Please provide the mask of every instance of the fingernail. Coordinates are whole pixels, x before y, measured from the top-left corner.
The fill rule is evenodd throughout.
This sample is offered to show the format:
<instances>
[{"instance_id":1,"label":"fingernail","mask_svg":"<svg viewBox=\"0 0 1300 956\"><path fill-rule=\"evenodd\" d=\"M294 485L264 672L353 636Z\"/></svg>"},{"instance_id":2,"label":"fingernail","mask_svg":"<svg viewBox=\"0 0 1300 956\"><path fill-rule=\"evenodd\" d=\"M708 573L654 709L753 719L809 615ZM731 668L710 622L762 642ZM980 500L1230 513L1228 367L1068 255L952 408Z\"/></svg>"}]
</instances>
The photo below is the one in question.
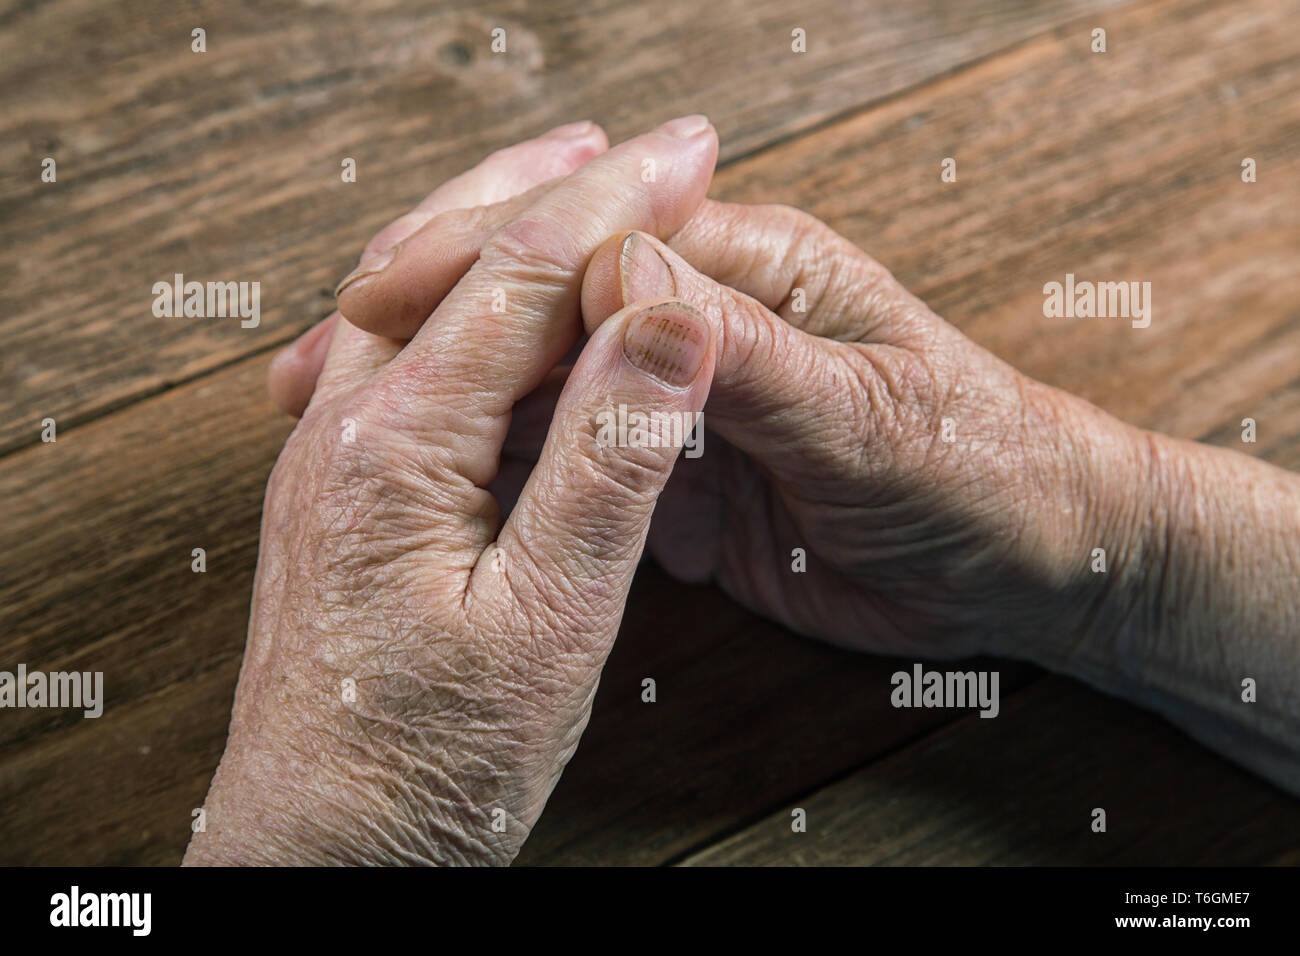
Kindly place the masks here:
<instances>
[{"instance_id":1,"label":"fingernail","mask_svg":"<svg viewBox=\"0 0 1300 956\"><path fill-rule=\"evenodd\" d=\"M580 121L555 128L544 134L544 138L551 138L574 139L583 137L590 133L594 124L590 121Z\"/></svg>"},{"instance_id":2,"label":"fingernail","mask_svg":"<svg viewBox=\"0 0 1300 956\"><path fill-rule=\"evenodd\" d=\"M681 139L687 139L697 135L709 127L710 123L706 116L699 114L694 114L672 120L662 125L660 131Z\"/></svg>"},{"instance_id":3,"label":"fingernail","mask_svg":"<svg viewBox=\"0 0 1300 956\"><path fill-rule=\"evenodd\" d=\"M378 254L371 260L364 262L355 269L339 283L334 292L336 298L346 289L361 280L380 272L388 266L396 256L402 244L400 242Z\"/></svg>"},{"instance_id":4,"label":"fingernail","mask_svg":"<svg viewBox=\"0 0 1300 956\"><path fill-rule=\"evenodd\" d=\"M676 283L670 268L656 248L643 237L636 233L630 233L623 243L620 254L620 268L624 306L644 299L676 295Z\"/></svg>"},{"instance_id":5,"label":"fingernail","mask_svg":"<svg viewBox=\"0 0 1300 956\"><path fill-rule=\"evenodd\" d=\"M703 364L710 340L709 328L702 314L684 303L666 303L646 309L632 317L625 328L623 343L624 354L632 365L674 387L686 386L693 382Z\"/></svg>"}]
</instances>

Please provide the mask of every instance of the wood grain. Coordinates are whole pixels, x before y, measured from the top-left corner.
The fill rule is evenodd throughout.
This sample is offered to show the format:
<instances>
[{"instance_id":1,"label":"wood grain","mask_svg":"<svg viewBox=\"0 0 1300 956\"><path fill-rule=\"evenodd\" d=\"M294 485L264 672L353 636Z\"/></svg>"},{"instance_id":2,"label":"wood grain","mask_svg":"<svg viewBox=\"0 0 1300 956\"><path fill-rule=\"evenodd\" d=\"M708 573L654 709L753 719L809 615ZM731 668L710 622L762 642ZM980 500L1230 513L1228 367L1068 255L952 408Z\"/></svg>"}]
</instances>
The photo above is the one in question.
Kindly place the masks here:
<instances>
[{"instance_id":1,"label":"wood grain","mask_svg":"<svg viewBox=\"0 0 1300 956\"><path fill-rule=\"evenodd\" d=\"M708 111L722 133L725 159L749 152L975 60L1069 18L1118 5L1115 0L1030 0L949 4L815 1L795 12L778 0L732 0L720 3L505 3L341 2L118 5L56 0L0 11L0 85L7 93L0 132L0 452L35 443L45 416L72 426L285 341L331 310L333 285L350 269L368 237L444 180L491 151L565 121L593 118L619 140L683 112ZM257 328L244 329L236 319L154 318L152 286L179 273L191 280L260 282L262 318ZM791 29L807 30L808 53L791 53ZM191 52L191 29L207 30L207 53ZM341 182L342 158L357 160L357 183ZM506 52L490 52L491 29L506 28ZM57 183L39 181L44 157L57 161Z\"/></svg>"},{"instance_id":2,"label":"wood grain","mask_svg":"<svg viewBox=\"0 0 1300 956\"><path fill-rule=\"evenodd\" d=\"M127 672L125 665L110 669L106 682L111 707L101 719L83 721L74 732L46 732L32 745L7 751L0 783L0 830L4 835L4 865L175 865L191 835L192 810L201 807L215 766L210 743L215 733L224 735L240 658L228 655L206 671L159 687L155 693L126 701L113 692L113 681ZM200 649L205 656L216 648Z\"/></svg>"},{"instance_id":3,"label":"wood grain","mask_svg":"<svg viewBox=\"0 0 1300 956\"><path fill-rule=\"evenodd\" d=\"M889 752L955 718L953 713L930 710L897 711L890 707L891 674L911 663L851 653L802 639L739 608L714 588L684 588L648 564L640 572L614 652L604 672L592 720L578 750L517 861L524 865L644 865L670 861L765 813L772 805L842 773L844 769ZM1003 679L1010 690L1024 685L1039 673L1023 665L1003 665ZM656 679L657 702L643 703L641 681L647 676ZM991 663L976 661L961 666L986 669Z\"/></svg>"},{"instance_id":4,"label":"wood grain","mask_svg":"<svg viewBox=\"0 0 1300 956\"><path fill-rule=\"evenodd\" d=\"M67 205L6 179L0 202L5 249L17 248L16 213L40 212L34 242L1 268L0 327L6 382L0 400L18 403L0 426L10 449L31 441L44 414L61 417L59 442L21 448L0 459L4 575L0 576L0 659L53 669L104 669L109 707L98 721L54 711L7 711L0 720L0 863L175 863L221 748L243 639L264 481L289 426L263 396L267 357L253 354L326 310L317 289L347 266L340 253L426 189L414 171L463 165L471 153L543 127L551 116L527 87L458 120L459 138L425 137L422 90L454 88L452 67L431 68L423 34L402 44L403 5L390 6L391 74L367 44L335 33L363 31L352 13L320 7L320 43L336 60L372 56L364 73L334 83L294 17L230 21L242 49L224 54L234 90L199 91L181 67L103 29L114 15L56 2L10 19L62 11L106 47L89 65L129 64L137 96L115 104L124 125L79 100L66 76L51 81L60 97L21 87L38 105L10 127L35 136L47 115L76 130L79 162L99 166ZM1014 364L1143 425L1239 447L1237 421L1248 413L1260 420L1260 443L1242 450L1300 468L1300 395L1297 239L1300 43L1280 26L1296 3L1227 3L1152 2L1105 14L1111 51L1088 54L1086 22L1066 26L818 129L784 125L777 104L815 96L878 97L880 90L820 91L845 83L833 62L764 101L756 88L714 119L740 133L713 193L732 200L792 202L828 220L883 261L946 317ZM782 860L765 827L833 780L826 799L885 754L897 780L933 780L935 730L952 714L888 710L887 678L898 662L857 657L797 640L706 589L684 589L643 568L586 737L521 859L521 863ZM1115 798L1126 811L1108 836L1117 859L1193 858L1192 838L1155 822L1149 835L1130 827L1204 782L1220 815L1184 810L1207 860L1294 860L1264 845L1263 826L1292 827L1294 803L1131 709L1053 680L1063 713L1028 689L1000 719L953 730L952 773L980 774L991 758L1051 834L1025 842L1021 855L1092 859L1071 843L1073 803L1091 800L1060 741L1034 722L1072 720L1124 766L1163 769ZM280 283L261 330L145 326L151 273L181 248L194 257L164 270L231 279L250 261ZM1042 318L1041 285L1064 274L1153 281L1156 309L1151 329ZM920 792L908 845L892 844L890 859L1020 859L995 801L974 799L944 826L960 847L926 846L924 816L955 791ZM588 85L617 58L560 12L549 13L547 43L593 72L537 80L563 103L604 103L627 132L661 114ZM355 149L377 141L361 169L387 170L355 197L331 183L340 141ZM679 112L700 107L677 59L661 74L637 74ZM837 805L849 854L882 852L873 819ZM946 23L923 3L913 51L934 68L933 33L980 31L967 21ZM1017 701L1033 772L980 736L995 732L1006 751ZM645 43L661 52L694 42L673 13ZM205 142L174 126L190 96ZM143 37L184 27L188 14L165 13ZM1260 182L1241 183L1238 152L1260 161ZM740 102L769 104L749 115L764 133L743 132ZM383 90L404 108L371 106L359 90ZM44 56L73 42L53 20ZM257 39L259 29L305 56L301 63ZM660 703L640 703L641 677L659 681ZM958 183L940 183L939 160L957 157ZM207 574L190 572L191 548L208 548ZM711 859L691 853L742 827ZM888 803L877 777L865 798ZM700 84L723 71L701 65ZM14 141L0 138L8 169ZM1008 670L1015 687L1032 675Z\"/></svg>"},{"instance_id":5,"label":"wood grain","mask_svg":"<svg viewBox=\"0 0 1300 956\"><path fill-rule=\"evenodd\" d=\"M684 861L684 865L1247 865L1300 863L1300 802L1204 750L1163 721L1119 701L1101 697L1072 682L1052 676L1005 700L998 718L965 717L901 751L799 800ZM796 806L806 812L807 832L793 833L791 812ZM1094 807L1105 810L1106 832L1092 832Z\"/></svg>"}]
</instances>

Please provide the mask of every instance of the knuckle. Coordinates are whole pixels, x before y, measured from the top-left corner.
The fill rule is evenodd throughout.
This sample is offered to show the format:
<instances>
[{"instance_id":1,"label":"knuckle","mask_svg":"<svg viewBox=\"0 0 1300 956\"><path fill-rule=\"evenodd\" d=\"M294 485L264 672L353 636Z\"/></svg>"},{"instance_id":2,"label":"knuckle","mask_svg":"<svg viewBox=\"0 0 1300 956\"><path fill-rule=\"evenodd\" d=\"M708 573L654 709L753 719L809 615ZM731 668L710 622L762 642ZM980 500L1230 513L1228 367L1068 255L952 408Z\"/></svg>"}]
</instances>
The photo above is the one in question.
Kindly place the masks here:
<instances>
[{"instance_id":1,"label":"knuckle","mask_svg":"<svg viewBox=\"0 0 1300 956\"><path fill-rule=\"evenodd\" d=\"M438 217L449 233L464 234L488 234L498 226L501 213L499 204L485 203L466 208L450 210Z\"/></svg>"},{"instance_id":2,"label":"knuckle","mask_svg":"<svg viewBox=\"0 0 1300 956\"><path fill-rule=\"evenodd\" d=\"M741 366L767 367L769 363L784 361L785 357L777 347L777 330L772 323L781 321L758 302L727 287L713 282L711 286L711 310L723 318L717 325L717 337L716 347L719 355L727 355L729 364L737 362Z\"/></svg>"},{"instance_id":3,"label":"knuckle","mask_svg":"<svg viewBox=\"0 0 1300 956\"><path fill-rule=\"evenodd\" d=\"M806 298L804 310L811 321L821 310L827 288L834 274L848 255L858 255L857 249L814 216L794 207L783 205L765 207L773 225L772 231L780 238L769 247L781 250L778 261L768 264L782 279L781 285L787 290L787 299L793 295L796 288L803 290Z\"/></svg>"},{"instance_id":4,"label":"knuckle","mask_svg":"<svg viewBox=\"0 0 1300 956\"><path fill-rule=\"evenodd\" d=\"M770 247L783 250L781 266L785 274L801 275L806 263L843 257L846 246L857 252L855 247L815 216L795 207L781 204L763 207L770 224L770 232L779 237Z\"/></svg>"},{"instance_id":5,"label":"knuckle","mask_svg":"<svg viewBox=\"0 0 1300 956\"><path fill-rule=\"evenodd\" d=\"M801 242L811 240L819 241L827 236L835 236L834 232L819 219L803 210L787 204L768 204L761 208L792 242Z\"/></svg>"},{"instance_id":6,"label":"knuckle","mask_svg":"<svg viewBox=\"0 0 1300 956\"><path fill-rule=\"evenodd\" d=\"M324 445L321 449L320 461L326 468L327 473L336 473L341 477L361 477L373 470L380 443L376 440L395 428L395 423L392 410L371 390L350 396L319 423L318 434Z\"/></svg>"},{"instance_id":7,"label":"knuckle","mask_svg":"<svg viewBox=\"0 0 1300 956\"><path fill-rule=\"evenodd\" d=\"M844 341L862 341L883 322L896 316L900 287L887 269L852 242L809 213L791 206L775 205L765 207L780 241L766 247L783 250L779 262L762 264L782 277L781 284L787 291L787 298L778 311L788 314L795 288L803 290L804 300L799 326L808 332ZM860 318L846 326L844 314L849 310Z\"/></svg>"},{"instance_id":8,"label":"knuckle","mask_svg":"<svg viewBox=\"0 0 1300 956\"><path fill-rule=\"evenodd\" d=\"M567 282L582 264L582 258L576 246L573 234L550 217L520 217L512 220L494 231L485 243L479 258L494 272L500 271L508 276L549 283Z\"/></svg>"},{"instance_id":9,"label":"knuckle","mask_svg":"<svg viewBox=\"0 0 1300 956\"><path fill-rule=\"evenodd\" d=\"M855 341L864 341L873 336L899 343L906 341L915 330L924 327L924 323L918 322L911 306L911 297L898 283L890 271L877 261L854 247L854 254L847 268L834 269L823 292L823 301L838 311L855 302L859 318L852 329L846 329L840 337Z\"/></svg>"}]
</instances>

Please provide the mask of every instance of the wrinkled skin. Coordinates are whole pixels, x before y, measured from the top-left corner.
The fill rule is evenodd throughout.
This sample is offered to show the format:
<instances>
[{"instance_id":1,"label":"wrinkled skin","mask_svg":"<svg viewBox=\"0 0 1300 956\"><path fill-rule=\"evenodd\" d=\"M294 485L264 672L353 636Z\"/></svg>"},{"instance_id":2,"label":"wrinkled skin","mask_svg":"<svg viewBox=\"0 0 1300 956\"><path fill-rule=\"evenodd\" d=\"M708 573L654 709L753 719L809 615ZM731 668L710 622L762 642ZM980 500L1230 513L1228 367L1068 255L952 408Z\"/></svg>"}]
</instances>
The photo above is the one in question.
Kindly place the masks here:
<instances>
[{"instance_id":1,"label":"wrinkled skin","mask_svg":"<svg viewBox=\"0 0 1300 956\"><path fill-rule=\"evenodd\" d=\"M692 221L674 240L683 248L725 250L714 267L727 281L710 279L653 237L638 235L602 247L589 268L583 309L589 327L655 288L699 307L713 324L720 354L706 419L729 443L699 458L712 468L679 468L676 480L696 479L690 492L669 486L664 508L690 516L651 538L660 562L711 576L743 603L806 633L859 649L946 657L1000 649L1008 631L1021 635L1041 628L1096 589L1086 561L1095 542L1133 542L1138 532L1109 491L1143 465L1148 455L1140 435L1068 396L1033 383L959 334L898 285L882 267L811 217L783 207L721 207ZM1120 474L1078 474L1094 455ZM769 256L760 282L744 277L756 254ZM805 293L806 313L783 308L797 287ZM807 552L807 572L791 574L794 548ZM1049 438L1067 418L1070 445ZM682 527L708 528L713 540L679 533ZM652 251L670 267L667 276L655 271ZM760 240L743 245L745 223Z\"/></svg>"},{"instance_id":2,"label":"wrinkled skin","mask_svg":"<svg viewBox=\"0 0 1300 956\"><path fill-rule=\"evenodd\" d=\"M1296 713L1276 701L1242 712L1231 682L1263 661L1287 660L1278 682L1295 689L1295 602L1261 586L1255 566L1297 571L1295 477L1237 456L1129 428L1082 401L1027 379L953 330L863 253L808 216L782 207L737 207L702 200L717 147L710 128L679 137L654 132L606 153L603 133L585 126L513 148L447 185L376 238L340 291L340 311L277 359L270 387L284 408L303 414L269 485L252 621L227 751L208 798L208 832L195 837L187 862L507 862L517 852L579 739L643 544L680 578L717 581L742 602L803 632L857 648L939 656L985 651L1032 659L1157 707L1205 741L1288 786L1297 786ZM708 398L704 457L674 465L675 449L601 450L592 438L594 413L622 401L641 410L697 411ZM632 367L645 331L695 370L674 384ZM584 327L590 336L571 371L561 363ZM649 156L662 173L649 187L638 176ZM1105 575L1089 567L1096 547L1110 555ZM501 288L510 304L504 313L485 304ZM1264 530L1243 536L1243 513ZM792 568L797 548L806 549L806 570Z\"/></svg>"},{"instance_id":3,"label":"wrinkled skin","mask_svg":"<svg viewBox=\"0 0 1300 956\"><path fill-rule=\"evenodd\" d=\"M585 727L602 665L614 640L656 499L671 470L677 449L602 446L596 439L598 413L613 402L675 415L700 411L707 396L715 356L708 326L696 310L671 301L625 310L588 342L566 382L543 453L507 521L488 490L515 402L537 387L581 332L578 307L583 270L594 248L611 232L633 227L670 235L700 206L716 159L716 134L703 118L685 118L604 153L499 228L420 334L402 349L338 320L308 407L280 456L268 485L248 641L225 753L206 802L206 829L192 841L186 862L507 862L517 853ZM646 156L658 159L661 175L650 189L636 175ZM581 197L619 193L622 203L588 211ZM509 307L501 313L490 304L501 290Z\"/></svg>"},{"instance_id":4,"label":"wrinkled skin","mask_svg":"<svg viewBox=\"0 0 1300 956\"><path fill-rule=\"evenodd\" d=\"M665 244L649 236L613 236L594 256L584 283L583 314L589 332L611 313L642 299L674 294L705 312L721 345L702 457L680 462L661 500L648 548L669 573L689 581L714 580L742 603L801 632L860 649L945 657L994 650L1067 614L1098 606L1097 583L1087 564L1094 546L1120 547L1132 555L1143 546L1139 515L1148 502L1132 497L1152 465L1145 434L1103 415L1086 403L1026 378L961 335L906 291L876 262L812 217L783 206L751 207L708 202ZM398 339L412 334L469 265L482 241L530 200L525 196L467 212L449 211L406 242L389 268L345 290L339 302L353 323ZM506 503L537 456L564 368L522 404L505 446L508 458L497 489ZM1120 590L1142 585L1120 567ZM796 547L806 552L806 572L795 575Z\"/></svg>"}]
</instances>

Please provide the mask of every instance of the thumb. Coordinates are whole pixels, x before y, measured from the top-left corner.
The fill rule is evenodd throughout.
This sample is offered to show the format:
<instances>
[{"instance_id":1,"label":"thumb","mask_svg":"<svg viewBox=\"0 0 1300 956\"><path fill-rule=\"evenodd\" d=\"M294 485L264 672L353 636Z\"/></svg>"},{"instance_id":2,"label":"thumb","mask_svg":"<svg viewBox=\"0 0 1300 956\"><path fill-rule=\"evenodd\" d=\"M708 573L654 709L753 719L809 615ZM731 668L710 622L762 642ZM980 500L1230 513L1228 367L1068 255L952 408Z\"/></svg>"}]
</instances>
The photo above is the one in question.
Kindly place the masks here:
<instances>
[{"instance_id":1,"label":"thumb","mask_svg":"<svg viewBox=\"0 0 1300 956\"><path fill-rule=\"evenodd\" d=\"M507 572L509 598L535 622L584 641L583 647L603 657L617 632L630 583L643 549L653 509L683 447L689 455L700 448L691 434L708 395L715 353L711 327L697 310L680 302L666 300L623 309L608 318L586 345L563 389L541 457L496 543L497 554L485 553L474 573L470 589L493 588L499 578L489 567Z\"/></svg>"},{"instance_id":2,"label":"thumb","mask_svg":"<svg viewBox=\"0 0 1300 956\"><path fill-rule=\"evenodd\" d=\"M809 334L791 325L756 300L702 274L662 242L635 231L611 238L593 255L584 278L581 303L588 332L600 326L605 316L629 302L654 296L673 295L699 309L710 324L716 343L717 357L708 412L708 427L765 465L778 479L838 483L863 460L863 447L880 436L881 414L889 409L888 367L894 360L885 346L843 343Z\"/></svg>"}]
</instances>

